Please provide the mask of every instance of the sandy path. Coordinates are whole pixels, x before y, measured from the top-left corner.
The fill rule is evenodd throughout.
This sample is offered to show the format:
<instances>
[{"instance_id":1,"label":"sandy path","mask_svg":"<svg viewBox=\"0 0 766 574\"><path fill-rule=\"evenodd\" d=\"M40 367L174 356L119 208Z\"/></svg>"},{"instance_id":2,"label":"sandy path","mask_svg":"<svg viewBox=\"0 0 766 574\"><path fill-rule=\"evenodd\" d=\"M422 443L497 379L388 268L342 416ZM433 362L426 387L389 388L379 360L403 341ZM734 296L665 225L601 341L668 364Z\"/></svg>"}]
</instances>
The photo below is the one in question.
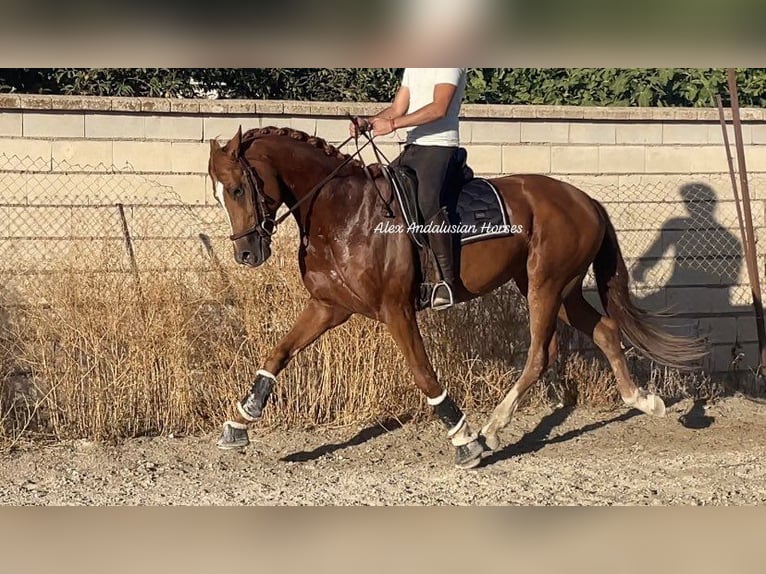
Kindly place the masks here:
<instances>
[{"instance_id":1,"label":"sandy path","mask_svg":"<svg viewBox=\"0 0 766 574\"><path fill-rule=\"evenodd\" d=\"M520 414L503 437L511 444L476 471L459 471L451 467L452 454L437 423L410 424L387 432L379 427L325 431L270 432L258 435L243 453L221 452L214 448L214 437L132 439L117 445L99 445L80 440L48 446L26 444L0 457L0 504L270 504L489 504L566 504L589 505L634 504L753 504L766 502L766 406L735 397L703 409L698 405L683 426L678 417L694 407L688 400L670 407L667 418L657 419L622 409L606 412L564 409Z\"/></svg>"}]
</instances>

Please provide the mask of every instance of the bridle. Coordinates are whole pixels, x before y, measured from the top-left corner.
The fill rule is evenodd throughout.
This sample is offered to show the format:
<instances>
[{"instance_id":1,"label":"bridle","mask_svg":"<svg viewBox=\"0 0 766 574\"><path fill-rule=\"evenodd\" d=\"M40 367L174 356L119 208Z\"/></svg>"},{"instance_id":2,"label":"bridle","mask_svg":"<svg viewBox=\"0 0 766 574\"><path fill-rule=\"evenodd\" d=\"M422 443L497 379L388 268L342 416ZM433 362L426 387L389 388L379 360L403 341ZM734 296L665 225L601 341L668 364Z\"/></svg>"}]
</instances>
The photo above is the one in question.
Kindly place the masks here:
<instances>
[{"instance_id":1,"label":"bridle","mask_svg":"<svg viewBox=\"0 0 766 574\"><path fill-rule=\"evenodd\" d=\"M260 180L252 167L243 156L239 156L239 163L245 175L247 186L250 192L251 202L255 217L255 221L254 225L242 232L230 235L230 240L235 241L250 235L256 234L262 239L270 239L276 230L277 224L274 218L268 212L266 196L259 184Z\"/></svg>"},{"instance_id":2,"label":"bridle","mask_svg":"<svg viewBox=\"0 0 766 574\"><path fill-rule=\"evenodd\" d=\"M269 241L276 231L278 226L303 203L315 195L321 188L338 174L341 170L358 156L365 147L372 145L377 157L379 151L373 141L374 137L370 137L365 131L367 142L361 146L357 146L356 151L350 155L328 175L324 178L299 200L294 203L288 210L276 219L269 212L267 206L267 197L259 184L260 180L254 169L247 161L243 155L239 155L238 162L245 175L247 187L249 187L251 202L255 218L255 223L244 231L230 235L230 240L235 241L254 234L258 235L261 240ZM351 136L337 147L341 148L356 137ZM351 119L356 123L358 119Z\"/></svg>"}]
</instances>

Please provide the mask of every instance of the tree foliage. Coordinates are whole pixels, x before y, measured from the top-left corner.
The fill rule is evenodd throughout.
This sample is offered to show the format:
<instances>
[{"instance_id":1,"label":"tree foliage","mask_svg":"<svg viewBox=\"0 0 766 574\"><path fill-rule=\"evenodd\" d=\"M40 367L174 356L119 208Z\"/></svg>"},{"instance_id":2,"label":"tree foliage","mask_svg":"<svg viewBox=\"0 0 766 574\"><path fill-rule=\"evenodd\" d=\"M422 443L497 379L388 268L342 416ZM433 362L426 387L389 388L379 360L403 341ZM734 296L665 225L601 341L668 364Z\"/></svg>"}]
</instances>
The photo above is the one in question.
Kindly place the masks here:
<instances>
[{"instance_id":1,"label":"tree foliage","mask_svg":"<svg viewBox=\"0 0 766 574\"><path fill-rule=\"evenodd\" d=\"M172 69L150 68L104 68L96 69L57 68L53 69L0 69L0 92L41 93L79 95L242 98L329 101L391 101L400 81L401 69L389 68L198 68ZM599 68L471 68L468 75L466 101L472 103L626 106L671 106L710 107L715 105L715 93L729 100L725 69ZM766 69L748 68L737 71L742 106L766 107Z\"/></svg>"}]
</instances>

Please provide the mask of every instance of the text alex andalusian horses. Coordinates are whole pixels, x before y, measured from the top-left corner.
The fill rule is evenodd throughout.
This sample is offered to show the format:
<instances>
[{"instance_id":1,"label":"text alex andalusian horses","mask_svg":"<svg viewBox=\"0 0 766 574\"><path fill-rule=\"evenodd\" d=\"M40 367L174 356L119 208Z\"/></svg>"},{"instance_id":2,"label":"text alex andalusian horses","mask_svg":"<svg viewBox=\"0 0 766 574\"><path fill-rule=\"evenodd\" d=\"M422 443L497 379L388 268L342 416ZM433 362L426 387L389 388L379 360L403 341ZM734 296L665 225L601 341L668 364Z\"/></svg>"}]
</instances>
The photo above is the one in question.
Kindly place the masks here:
<instances>
[{"instance_id":1,"label":"text alex andalusian horses","mask_svg":"<svg viewBox=\"0 0 766 574\"><path fill-rule=\"evenodd\" d=\"M237 420L225 421L220 448L239 448L248 444L247 425L259 418L278 375L293 357L323 334L357 313L385 323L405 358L416 383L447 428L459 467L470 468L498 447L498 431L507 425L525 391L540 377L556 352L554 335L557 317L591 337L610 361L623 402L652 415L663 416L666 407L659 397L637 387L631 379L621 345L621 333L636 347L660 364L687 368L706 354L701 341L666 334L651 322L652 316L632 305L628 288L628 275L614 229L603 206L572 185L541 175L513 175L492 180L522 233L465 245L460 256L460 279L456 295L459 302L479 297L513 279L528 300L531 341L523 372L481 430L473 433L459 408L441 387L426 353L416 319L418 290L417 255L408 235L372 232L385 219L386 179L374 168L371 179L361 165L322 140L291 129L261 128L242 134L241 130L223 147L211 140L209 169L216 195L230 221L236 261L255 267L268 260L276 210L283 204L293 208L301 236L299 267L310 298L293 327L268 357L246 397L239 403ZM598 288L607 316L602 316L583 297L582 284L589 266L593 265ZM305 195L334 172L338 172L311 198ZM404 223L395 205L396 225Z\"/></svg>"}]
</instances>

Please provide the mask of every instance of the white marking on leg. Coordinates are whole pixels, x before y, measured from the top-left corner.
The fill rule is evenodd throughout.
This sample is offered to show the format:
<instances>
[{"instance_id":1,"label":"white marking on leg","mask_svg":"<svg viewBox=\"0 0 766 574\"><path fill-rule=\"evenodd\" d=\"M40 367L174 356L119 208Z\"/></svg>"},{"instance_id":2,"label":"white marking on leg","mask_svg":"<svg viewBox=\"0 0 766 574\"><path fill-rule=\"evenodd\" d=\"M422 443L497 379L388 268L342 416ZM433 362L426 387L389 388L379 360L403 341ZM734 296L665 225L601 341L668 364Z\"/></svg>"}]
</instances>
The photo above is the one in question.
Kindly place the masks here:
<instances>
[{"instance_id":1,"label":"white marking on leg","mask_svg":"<svg viewBox=\"0 0 766 574\"><path fill-rule=\"evenodd\" d=\"M639 389L632 398L628 399L623 398L624 402L629 406L633 407L649 415L660 417L664 417L666 413L666 408L663 400L658 396L652 393L647 392L643 389Z\"/></svg>"},{"instance_id":2,"label":"white marking on leg","mask_svg":"<svg viewBox=\"0 0 766 574\"><path fill-rule=\"evenodd\" d=\"M634 406L636 403L639 397L639 391L637 388L632 395L627 397L623 396L621 397L624 403L628 406Z\"/></svg>"},{"instance_id":3,"label":"white marking on leg","mask_svg":"<svg viewBox=\"0 0 766 574\"><path fill-rule=\"evenodd\" d=\"M427 401L430 406L436 406L440 404L446 399L447 395L447 391L445 389L442 394L435 398L427 398Z\"/></svg>"},{"instance_id":4,"label":"white marking on leg","mask_svg":"<svg viewBox=\"0 0 766 574\"><path fill-rule=\"evenodd\" d=\"M491 420L496 422L498 431L508 425L512 416L516 409L520 398L517 390L514 386L495 410L492 415Z\"/></svg>"},{"instance_id":5,"label":"white marking on leg","mask_svg":"<svg viewBox=\"0 0 766 574\"><path fill-rule=\"evenodd\" d=\"M233 234L233 225L228 211L225 206L224 199L224 187L221 181L216 181L214 186L215 192L215 196L217 200L223 209L225 213L231 229Z\"/></svg>"},{"instance_id":6,"label":"white marking on leg","mask_svg":"<svg viewBox=\"0 0 766 574\"><path fill-rule=\"evenodd\" d=\"M487 424L482 428L481 433L485 437L488 447L493 451L497 449L499 445L499 441L497 435L498 431L508 425L512 416L516 409L520 398L518 391L514 385L511 389L501 403L494 410Z\"/></svg>"}]
</instances>

